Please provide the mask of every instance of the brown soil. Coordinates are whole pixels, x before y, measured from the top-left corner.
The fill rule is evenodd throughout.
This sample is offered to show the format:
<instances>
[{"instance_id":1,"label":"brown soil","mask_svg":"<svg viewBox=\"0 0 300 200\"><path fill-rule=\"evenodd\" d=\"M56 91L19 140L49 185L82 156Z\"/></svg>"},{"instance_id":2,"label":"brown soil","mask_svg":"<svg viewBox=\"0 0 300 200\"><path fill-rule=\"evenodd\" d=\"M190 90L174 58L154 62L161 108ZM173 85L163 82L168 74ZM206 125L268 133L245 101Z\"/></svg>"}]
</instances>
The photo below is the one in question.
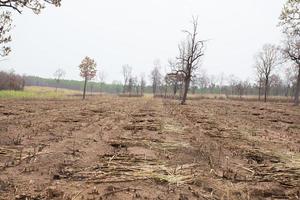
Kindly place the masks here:
<instances>
[{"instance_id":1,"label":"brown soil","mask_svg":"<svg viewBox=\"0 0 300 200\"><path fill-rule=\"evenodd\" d=\"M268 104L249 102L218 100L208 100L190 101L187 105L179 106L177 101L146 98L136 98L100 97L102 98L85 101L76 100L38 101L0 100L0 199L32 200L47 199L91 200L96 199L168 199L172 200L209 199L219 200L286 199L300 199L300 108L285 104Z\"/></svg>"}]
</instances>

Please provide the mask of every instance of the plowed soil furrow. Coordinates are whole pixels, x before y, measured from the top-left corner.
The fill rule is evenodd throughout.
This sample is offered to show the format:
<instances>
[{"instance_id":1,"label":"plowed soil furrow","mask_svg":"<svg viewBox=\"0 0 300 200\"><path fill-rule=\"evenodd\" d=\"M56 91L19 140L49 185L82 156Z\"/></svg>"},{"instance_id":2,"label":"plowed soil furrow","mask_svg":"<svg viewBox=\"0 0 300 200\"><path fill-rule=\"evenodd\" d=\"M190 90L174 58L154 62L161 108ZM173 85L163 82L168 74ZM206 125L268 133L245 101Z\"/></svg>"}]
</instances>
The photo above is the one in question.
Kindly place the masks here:
<instances>
[{"instance_id":1,"label":"plowed soil furrow","mask_svg":"<svg viewBox=\"0 0 300 200\"><path fill-rule=\"evenodd\" d=\"M180 200L193 199L221 199L225 200L246 199L300 199L300 109L286 104L261 104L249 102L207 100L191 101L187 105L181 106L175 101L147 98L119 98L106 96L85 101L73 100L49 101L22 101L2 100L0 110L0 199L90 199L176 199Z\"/></svg>"}]
</instances>

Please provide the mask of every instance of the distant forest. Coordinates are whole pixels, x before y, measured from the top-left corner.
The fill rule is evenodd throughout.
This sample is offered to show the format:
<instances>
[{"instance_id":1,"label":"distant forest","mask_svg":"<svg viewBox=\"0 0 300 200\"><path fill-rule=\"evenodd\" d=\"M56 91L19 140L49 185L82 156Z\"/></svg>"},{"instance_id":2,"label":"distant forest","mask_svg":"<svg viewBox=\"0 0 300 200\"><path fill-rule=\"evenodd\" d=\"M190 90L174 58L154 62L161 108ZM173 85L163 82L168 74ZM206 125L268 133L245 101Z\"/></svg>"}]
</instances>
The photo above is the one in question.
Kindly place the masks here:
<instances>
[{"instance_id":1,"label":"distant forest","mask_svg":"<svg viewBox=\"0 0 300 200\"><path fill-rule=\"evenodd\" d=\"M216 84L211 84L207 86L203 87L192 86L189 92L193 94L213 94L236 95L240 96L253 95L257 95L259 92L257 86L248 82L241 84L229 85L225 85L221 87ZM44 78L33 76L25 76L25 86L37 86L46 87L61 88L82 91L84 86L84 81L72 80L62 80L57 84L55 79ZM115 81L109 84L90 81L87 86L87 92L100 93L119 94L123 92L123 85L121 82ZM270 95L275 96L292 96L293 92L293 86L287 93L287 88L280 84L276 85L274 83L271 87ZM158 90L160 94L164 95L166 90L166 86L160 86ZM153 93L153 88L149 85L145 87L145 93ZM173 88L168 86L167 93L171 93Z\"/></svg>"},{"instance_id":2,"label":"distant forest","mask_svg":"<svg viewBox=\"0 0 300 200\"><path fill-rule=\"evenodd\" d=\"M75 90L82 91L84 86L84 81L72 80L60 80L58 84L55 79L36 77L37 76L26 76L24 77L25 81L25 85L28 86L35 86L59 88ZM117 94L122 92L123 88L122 84L118 82L115 82L111 84L102 83L91 81L87 83L87 91L90 92L95 92L108 93Z\"/></svg>"}]
</instances>

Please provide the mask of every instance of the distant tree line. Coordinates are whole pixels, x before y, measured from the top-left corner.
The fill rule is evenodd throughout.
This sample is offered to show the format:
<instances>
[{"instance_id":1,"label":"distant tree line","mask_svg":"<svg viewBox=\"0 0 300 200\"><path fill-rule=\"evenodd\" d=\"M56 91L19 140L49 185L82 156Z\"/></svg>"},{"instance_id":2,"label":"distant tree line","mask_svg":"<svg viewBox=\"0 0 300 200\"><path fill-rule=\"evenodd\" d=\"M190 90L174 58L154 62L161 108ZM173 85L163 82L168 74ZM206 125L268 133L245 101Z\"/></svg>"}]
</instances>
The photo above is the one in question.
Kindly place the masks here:
<instances>
[{"instance_id":1,"label":"distant tree line","mask_svg":"<svg viewBox=\"0 0 300 200\"><path fill-rule=\"evenodd\" d=\"M16 74L13 71L9 72L0 71L0 90L23 90L25 85L25 81L24 77Z\"/></svg>"},{"instance_id":2,"label":"distant tree line","mask_svg":"<svg viewBox=\"0 0 300 200\"><path fill-rule=\"evenodd\" d=\"M160 64L158 60L156 60L152 72L149 77L150 82L147 86L144 75L138 78L130 73L130 75L126 84L119 81L114 81L110 84L106 83L102 80L98 81L93 80L86 83L86 92L90 94L92 93L127 94L132 94L132 95L148 93L157 96L165 96L177 98L182 97L183 91L183 77L174 77L162 74ZM189 90L189 94L210 94L232 96L232 95L242 97L250 95L257 95L259 100L264 94L265 88L263 79L258 79L253 82L249 80L241 80L237 77L233 75L226 76L222 75L217 76L209 75L202 69L191 81L191 86ZM26 86L30 86L53 87L53 89L60 88L82 91L84 88L84 81L61 79L61 76L65 74L62 70L57 70L54 74L54 79L31 76L22 76L18 75L13 72L0 72L0 90L22 90L26 84ZM294 67L290 67L283 71L282 75L272 74L269 78L269 90L268 94L271 96L278 96L293 97L295 93L297 81L297 73Z\"/></svg>"},{"instance_id":3,"label":"distant tree line","mask_svg":"<svg viewBox=\"0 0 300 200\"><path fill-rule=\"evenodd\" d=\"M237 96L241 98L251 95L251 96L256 95L258 100L262 99L261 97L266 95L271 96L278 96L289 97L293 98L296 90L297 78L297 73L293 67L289 67L284 70L281 74L272 74L268 76L268 89L265 88L266 82L264 78L252 81L250 79L242 80L234 75L225 76L224 74L220 74L219 76L209 75L203 70L199 72L196 76L192 77L191 84L188 93L191 94L207 94L224 95L228 97L233 96ZM178 99L182 99L184 88L184 80L183 76L176 74L169 73L163 76L161 72L158 67L154 67L151 76L153 91L154 96L170 97ZM157 78L152 78L154 76Z\"/></svg>"}]
</instances>

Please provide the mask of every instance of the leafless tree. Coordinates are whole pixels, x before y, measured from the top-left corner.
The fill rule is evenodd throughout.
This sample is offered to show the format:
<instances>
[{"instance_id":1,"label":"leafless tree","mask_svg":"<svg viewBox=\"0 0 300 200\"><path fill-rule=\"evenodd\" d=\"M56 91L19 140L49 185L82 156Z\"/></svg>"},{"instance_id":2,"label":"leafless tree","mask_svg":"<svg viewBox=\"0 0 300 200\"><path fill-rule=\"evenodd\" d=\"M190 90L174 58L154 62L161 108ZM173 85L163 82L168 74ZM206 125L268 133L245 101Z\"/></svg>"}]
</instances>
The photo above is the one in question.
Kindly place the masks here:
<instances>
[{"instance_id":1,"label":"leafless tree","mask_svg":"<svg viewBox=\"0 0 300 200\"><path fill-rule=\"evenodd\" d=\"M285 90L285 96L288 97L290 93L292 97L293 96L293 92L290 91L292 91L296 88L293 87L296 85L297 79L297 74L296 69L298 69L292 66L290 66L286 68L284 74L284 85L286 89Z\"/></svg>"},{"instance_id":2,"label":"leafless tree","mask_svg":"<svg viewBox=\"0 0 300 200\"><path fill-rule=\"evenodd\" d=\"M243 81L244 95L248 95L249 89L252 87L250 82L249 79L247 79Z\"/></svg>"},{"instance_id":3,"label":"leafless tree","mask_svg":"<svg viewBox=\"0 0 300 200\"><path fill-rule=\"evenodd\" d=\"M123 89L123 93L126 93L126 90L128 90L128 86L127 86L129 83L129 81L132 76L132 67L128 65L123 65L122 67L122 71L124 82Z\"/></svg>"},{"instance_id":4,"label":"leafless tree","mask_svg":"<svg viewBox=\"0 0 300 200\"><path fill-rule=\"evenodd\" d=\"M183 73L179 73L178 74L177 69L179 69L178 64L181 64L176 61L177 60L171 60L171 59L167 62L169 62L169 66L172 73L167 73L165 77L165 81L171 88L172 86L173 96L174 97L176 97L177 91L182 88L183 78Z\"/></svg>"},{"instance_id":5,"label":"leafless tree","mask_svg":"<svg viewBox=\"0 0 300 200\"><path fill-rule=\"evenodd\" d=\"M128 84L127 91L129 94L130 96L132 93L132 91L134 87L134 81L133 77L130 77L128 81Z\"/></svg>"},{"instance_id":6,"label":"leafless tree","mask_svg":"<svg viewBox=\"0 0 300 200\"><path fill-rule=\"evenodd\" d=\"M280 91L282 88L283 82L281 78L278 74L273 74L270 78L270 87L272 91L273 89L272 94L276 96L280 95Z\"/></svg>"},{"instance_id":7,"label":"leafless tree","mask_svg":"<svg viewBox=\"0 0 300 200\"><path fill-rule=\"evenodd\" d=\"M92 59L88 57L85 57L82 61L80 65L79 64L80 72L80 76L84 78L84 84L83 99L85 99L86 94L86 90L87 82L95 77L97 72L96 67L97 66L96 62Z\"/></svg>"},{"instance_id":8,"label":"leafless tree","mask_svg":"<svg viewBox=\"0 0 300 200\"><path fill-rule=\"evenodd\" d=\"M66 73L63 69L57 69L53 75L56 82L56 91L57 93L57 89L62 78L63 79L65 77Z\"/></svg>"},{"instance_id":9,"label":"leafless tree","mask_svg":"<svg viewBox=\"0 0 300 200\"><path fill-rule=\"evenodd\" d=\"M295 90L294 101L295 105L299 105L300 84L300 35L289 35L287 41L286 39L285 45L283 48L283 54L286 59L286 60L291 61L293 66L296 68L297 74L297 81Z\"/></svg>"},{"instance_id":10,"label":"leafless tree","mask_svg":"<svg viewBox=\"0 0 300 200\"><path fill-rule=\"evenodd\" d=\"M272 74L276 66L277 66L281 63L280 56L278 49L275 45L267 44L263 46L262 51L258 53L255 57L255 68L258 74L262 74L264 79L264 99L265 103L267 101L267 97L269 90L269 86L270 77Z\"/></svg>"},{"instance_id":11,"label":"leafless tree","mask_svg":"<svg viewBox=\"0 0 300 200\"><path fill-rule=\"evenodd\" d=\"M144 74L141 74L140 79L140 93L142 97L144 94L146 85L145 76Z\"/></svg>"},{"instance_id":12,"label":"leafless tree","mask_svg":"<svg viewBox=\"0 0 300 200\"><path fill-rule=\"evenodd\" d=\"M179 95L180 99L181 99L182 95L182 89L184 78L184 74L180 73L168 73L165 77L165 81L168 85L172 87L173 93L173 97L176 97L177 93L178 89L180 93Z\"/></svg>"},{"instance_id":13,"label":"leafless tree","mask_svg":"<svg viewBox=\"0 0 300 200\"><path fill-rule=\"evenodd\" d=\"M138 81L138 77L136 76L135 75L132 79L133 83L133 87L136 93L136 95L139 95L140 91L140 82Z\"/></svg>"},{"instance_id":14,"label":"leafless tree","mask_svg":"<svg viewBox=\"0 0 300 200\"><path fill-rule=\"evenodd\" d=\"M242 81L238 81L238 82L235 87L236 87L236 89L240 98L241 99L244 93L244 86Z\"/></svg>"},{"instance_id":15,"label":"leafless tree","mask_svg":"<svg viewBox=\"0 0 300 200\"><path fill-rule=\"evenodd\" d=\"M160 70L160 66L161 68L160 62L159 60L155 60L154 63L154 67L152 71L151 72L150 78L152 83L152 87L153 95L155 96L157 94L157 90L161 88L160 87L162 83L162 76Z\"/></svg>"},{"instance_id":16,"label":"leafless tree","mask_svg":"<svg viewBox=\"0 0 300 200\"><path fill-rule=\"evenodd\" d=\"M98 77L100 85L100 89L99 87L100 91L100 94L102 92L102 88L105 83L105 79L106 75L105 76L104 70L103 72L102 70L98 72Z\"/></svg>"},{"instance_id":17,"label":"leafless tree","mask_svg":"<svg viewBox=\"0 0 300 200\"><path fill-rule=\"evenodd\" d=\"M202 71L201 69L197 77L198 81L196 82L199 84L199 88L201 89L205 89L208 88L209 84L209 79L207 74L205 70L202 69Z\"/></svg>"},{"instance_id":18,"label":"leafless tree","mask_svg":"<svg viewBox=\"0 0 300 200\"><path fill-rule=\"evenodd\" d=\"M280 16L280 22L279 24L282 28L283 33L285 33L287 39L286 40L283 49L283 54L287 59L293 63L297 69L297 82L295 92L295 96L294 101L295 105L299 105L300 83L300 1L298 0L287 0Z\"/></svg>"},{"instance_id":19,"label":"leafless tree","mask_svg":"<svg viewBox=\"0 0 300 200\"><path fill-rule=\"evenodd\" d=\"M1 49L0 56L6 56L10 53L11 49L11 48L5 45L11 41L11 38L10 33L12 26L12 16L13 16L11 11L16 11L16 12L21 14L23 9L26 8L32 10L34 13L39 14L44 7L44 2L55 5L56 6L60 6L61 4L61 0L1 0L0 3L0 8L2 8L2 11L0 15L0 41Z\"/></svg>"},{"instance_id":20,"label":"leafless tree","mask_svg":"<svg viewBox=\"0 0 300 200\"><path fill-rule=\"evenodd\" d=\"M234 75L233 74L229 75L228 79L228 83L231 89L231 95L233 95L236 93L234 92L236 87L237 86L239 81L238 82L238 78Z\"/></svg>"},{"instance_id":21,"label":"leafless tree","mask_svg":"<svg viewBox=\"0 0 300 200\"><path fill-rule=\"evenodd\" d=\"M259 101L261 100L261 96L264 83L265 83L264 78L264 74L262 70L258 70L257 66L255 66L256 73L255 71L256 77L256 82L258 89L258 97Z\"/></svg>"},{"instance_id":22,"label":"leafless tree","mask_svg":"<svg viewBox=\"0 0 300 200\"><path fill-rule=\"evenodd\" d=\"M195 72L199 67L201 57L205 56L204 55L204 45L205 41L203 40L199 40L198 37L198 20L197 18L193 18L192 23L193 27L191 32L186 30L184 32L186 35L186 40L179 45L179 55L178 59L181 64L179 69L175 71L177 72L175 73L180 73L184 74L184 85L183 96L181 102L182 105L185 104L190 85L190 83Z\"/></svg>"},{"instance_id":23,"label":"leafless tree","mask_svg":"<svg viewBox=\"0 0 300 200\"><path fill-rule=\"evenodd\" d=\"M222 90L224 82L225 76L224 72L223 72L218 75L219 85L219 94L221 95L222 94Z\"/></svg>"}]
</instances>

